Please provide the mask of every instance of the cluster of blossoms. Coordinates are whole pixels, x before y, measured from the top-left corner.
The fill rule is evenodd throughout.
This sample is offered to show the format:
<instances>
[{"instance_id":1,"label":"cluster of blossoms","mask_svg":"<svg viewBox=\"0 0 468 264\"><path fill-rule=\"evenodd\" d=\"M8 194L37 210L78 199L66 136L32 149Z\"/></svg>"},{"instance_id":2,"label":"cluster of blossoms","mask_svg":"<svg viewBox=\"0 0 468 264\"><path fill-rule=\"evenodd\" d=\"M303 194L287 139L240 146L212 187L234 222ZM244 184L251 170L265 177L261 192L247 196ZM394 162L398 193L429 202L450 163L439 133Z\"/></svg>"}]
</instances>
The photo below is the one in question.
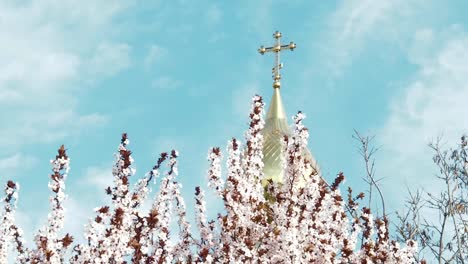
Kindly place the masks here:
<instances>
[{"instance_id":1,"label":"cluster of blossoms","mask_svg":"<svg viewBox=\"0 0 468 264\"><path fill-rule=\"evenodd\" d=\"M64 223L63 207L64 193L64 182L69 166L69 160L62 145L56 158L52 161L53 172L49 186L54 195L51 199L52 209L46 226L35 236L36 248L28 249L23 244L21 230L15 225L14 216L18 185L10 181L6 184L4 201L5 205L0 224L0 263L6 263L9 246L14 245L17 253L16 262L21 263L250 263L415 263L414 253L417 246L414 241L408 241L404 247L389 239L388 218L374 219L369 209L360 207L358 201L363 198L363 193L354 196L350 188L344 199L338 188L345 178L341 172L332 184L325 182L304 153L308 138L308 131L301 122L306 116L299 112L294 118L293 134L284 137L283 152L284 177L282 183L274 182L263 175L263 139L262 135L264 104L261 96L254 96L250 115L250 121L244 148L239 140L233 138L228 144L226 159L227 171L224 179L222 171L222 154L220 148L212 148L208 154L209 167L208 174L209 185L224 202L225 211L219 213L216 220L208 220L204 191L199 187L195 188L196 225L200 234L193 236L192 229L186 218L186 207L181 194L181 185L178 181L177 152L161 153L152 169L132 187L129 178L135 174L127 135L123 134L113 169L114 182L106 191L113 203L95 209L95 215L84 228L85 243L70 246L74 240L68 233L61 239L58 234ZM151 185L159 178L159 187L149 211L142 213L141 206L151 192ZM173 235L170 227L175 217L179 226L177 236ZM162 178L160 170L167 161L167 169Z\"/></svg>"},{"instance_id":2,"label":"cluster of blossoms","mask_svg":"<svg viewBox=\"0 0 468 264\"><path fill-rule=\"evenodd\" d=\"M17 247L17 251L22 255L24 255L24 251L22 237L22 230L18 228L15 224L15 217L14 213L16 208L16 203L18 196L19 185L12 181L8 181L5 188L5 197L3 201L5 205L3 214L1 215L0 234L0 263L6 263L8 255L9 243L10 241L15 242Z\"/></svg>"},{"instance_id":3,"label":"cluster of blossoms","mask_svg":"<svg viewBox=\"0 0 468 264\"><path fill-rule=\"evenodd\" d=\"M64 261L66 252L74 240L68 233L59 238L59 231L63 228L64 222L64 210L63 203L66 198L64 191L65 187L65 182L69 169L69 164L70 160L63 145L59 149L55 159L51 160L52 170L50 177L49 188L53 194L50 198L51 210L48 216L48 220L46 225L39 229L34 238L35 248L26 248L23 238L23 231L14 223L14 212L16 208L16 202L18 195L19 184L12 181L8 181L5 188L5 197L3 200L5 204L4 211L1 219L0 240L0 263L7 263L8 257L7 253L10 243L14 244L17 253L16 260L17 263L63 263Z\"/></svg>"}]
</instances>

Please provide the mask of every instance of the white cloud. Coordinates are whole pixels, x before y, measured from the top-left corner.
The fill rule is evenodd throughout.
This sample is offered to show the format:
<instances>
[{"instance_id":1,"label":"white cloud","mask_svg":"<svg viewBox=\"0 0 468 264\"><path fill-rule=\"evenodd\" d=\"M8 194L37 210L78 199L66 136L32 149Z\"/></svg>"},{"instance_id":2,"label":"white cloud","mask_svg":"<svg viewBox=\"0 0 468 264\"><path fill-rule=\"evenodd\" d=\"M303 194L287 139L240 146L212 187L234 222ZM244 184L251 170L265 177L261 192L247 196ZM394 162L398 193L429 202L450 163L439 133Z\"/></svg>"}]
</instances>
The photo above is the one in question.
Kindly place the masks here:
<instances>
[{"instance_id":1,"label":"white cloud","mask_svg":"<svg viewBox=\"0 0 468 264\"><path fill-rule=\"evenodd\" d=\"M129 63L123 55L131 48L123 44L115 43L113 36L118 32L118 27L112 25L116 16L129 5L124 1L109 1L45 0L43 1L0 1L0 74L0 118L2 125L0 132L0 170L18 175L36 163L36 159L17 151L26 145L33 145L37 143L54 142L71 135L78 135L84 130L88 130L107 121L107 117L99 113L81 112L78 108L79 94L89 86L83 84L91 78L101 78L110 76L95 76L93 70L109 74L116 73ZM24 229L27 242L31 246L33 232L46 222L46 213L20 210L17 214L17 221ZM67 213L66 228L73 232L81 230L81 225L85 222L83 216L85 211L89 215L86 207L70 197L66 203Z\"/></svg>"},{"instance_id":2,"label":"white cloud","mask_svg":"<svg viewBox=\"0 0 468 264\"><path fill-rule=\"evenodd\" d=\"M16 91L9 89L5 89L1 91L0 92L0 102L5 103L17 101L21 99L22 99L22 95Z\"/></svg>"},{"instance_id":3,"label":"white cloud","mask_svg":"<svg viewBox=\"0 0 468 264\"><path fill-rule=\"evenodd\" d=\"M0 170L6 170L20 166L21 162L21 154L17 153L15 155L0 159Z\"/></svg>"},{"instance_id":4,"label":"white cloud","mask_svg":"<svg viewBox=\"0 0 468 264\"><path fill-rule=\"evenodd\" d=\"M414 35L413 41L409 48L408 55L411 62L421 65L428 62L427 60L431 58L430 53L434 51L435 38L435 34L432 29L425 28L417 31Z\"/></svg>"},{"instance_id":5,"label":"white cloud","mask_svg":"<svg viewBox=\"0 0 468 264\"><path fill-rule=\"evenodd\" d=\"M260 85L257 81L253 81L245 84L237 89L233 89L231 99L232 107L234 114L247 120L249 114L249 110L251 106L251 100L254 95L259 94L260 89ZM264 102L269 103L266 99L266 93L264 96ZM266 109L268 109L269 105L266 105Z\"/></svg>"},{"instance_id":6,"label":"white cloud","mask_svg":"<svg viewBox=\"0 0 468 264\"><path fill-rule=\"evenodd\" d=\"M85 127L98 123L102 124L105 118L100 113L82 113L77 109L79 92L87 88L90 79L105 78L129 66L130 62L129 53L132 47L112 40L118 29L113 23L117 15L129 6L130 1L84 1L68 0L60 1L46 0L24 2L4 1L0 2L1 31L0 42L0 119L4 120L0 134L3 149L41 142L52 142L73 134Z\"/></svg>"},{"instance_id":7,"label":"white cloud","mask_svg":"<svg viewBox=\"0 0 468 264\"><path fill-rule=\"evenodd\" d=\"M326 47L327 62L332 65L327 65L333 72L334 75L339 75L343 68L351 61L354 54L359 52L369 34L375 33L374 29L386 19L391 10L397 6L402 1L389 1L356 0L350 1L342 2L336 11L330 17L328 35L326 38L330 40Z\"/></svg>"},{"instance_id":8,"label":"white cloud","mask_svg":"<svg viewBox=\"0 0 468 264\"><path fill-rule=\"evenodd\" d=\"M338 76L358 57L365 51L374 48L386 48L391 47L407 53L408 61L418 67L417 73L407 79L408 83L399 88L391 103L389 116L385 119L382 128L377 132L378 146L382 145L378 160L378 175L385 178L383 185L392 206L401 206L405 193L395 192L395 188L400 188L404 183L411 188L423 187L429 190L437 190L438 185L434 176L436 169L432 162L432 153L427 144L441 135L453 146L457 142L461 134L468 131L468 121L463 117L467 115L466 100L468 96L468 38L461 26L452 26L442 32L435 32L433 26L436 20L427 21L426 17L434 17L450 8L432 1L388 1L352 0L341 3L336 11L330 18L323 49L327 73L332 78Z\"/></svg>"},{"instance_id":9,"label":"white cloud","mask_svg":"<svg viewBox=\"0 0 468 264\"><path fill-rule=\"evenodd\" d=\"M213 6L208 7L205 13L205 19L207 24L211 26L213 26L219 23L222 18L223 14L222 10L216 5L211 5Z\"/></svg>"},{"instance_id":10,"label":"white cloud","mask_svg":"<svg viewBox=\"0 0 468 264\"><path fill-rule=\"evenodd\" d=\"M107 165L88 167L85 171L83 178L84 179L80 182L88 188L89 187L94 188L93 193L98 192L100 197L100 201L104 201L106 195L105 194L104 190L108 187L112 185L113 181L112 168L112 164Z\"/></svg>"},{"instance_id":11,"label":"white cloud","mask_svg":"<svg viewBox=\"0 0 468 264\"><path fill-rule=\"evenodd\" d=\"M166 76L162 76L153 80L151 84L152 87L157 89L166 90L174 89L180 86L181 85L181 81L171 78L173 77Z\"/></svg>"},{"instance_id":12,"label":"white cloud","mask_svg":"<svg viewBox=\"0 0 468 264\"><path fill-rule=\"evenodd\" d=\"M70 233L75 239L73 244L86 242L83 237L84 225L87 224L89 219L94 217L93 212L93 208L91 204L83 203L75 198L69 196L64 202L65 214L65 221L63 230L62 234Z\"/></svg>"},{"instance_id":13,"label":"white cloud","mask_svg":"<svg viewBox=\"0 0 468 264\"><path fill-rule=\"evenodd\" d=\"M15 113L15 119L9 121L5 127L0 132L0 144L6 148L17 148L25 144L44 143L48 143L63 139L67 136L74 135L78 135L83 132L87 131L91 127L95 127L106 124L108 118L103 115L95 113L87 115L80 115L72 109L67 109L61 110L52 107L43 111L34 112L26 111L19 111Z\"/></svg>"},{"instance_id":14,"label":"white cloud","mask_svg":"<svg viewBox=\"0 0 468 264\"><path fill-rule=\"evenodd\" d=\"M74 244L86 242L83 239L84 224L88 223L88 219L93 216L93 205L76 200L76 198L68 196L64 203L65 215L64 228L60 231L60 235L63 236L68 233L74 237ZM23 229L24 234L23 236L26 246L33 247L34 243L34 236L39 229L47 223L47 217L48 211L41 212L37 215L33 216L30 211L28 213L21 210L17 210L15 214L16 222L19 227Z\"/></svg>"},{"instance_id":15,"label":"white cloud","mask_svg":"<svg viewBox=\"0 0 468 264\"><path fill-rule=\"evenodd\" d=\"M385 19L390 10L398 5L398 1L383 1L361 0L359 1L347 1L343 3L333 16L333 22L337 21L344 22L338 31L338 39L343 41L350 40L355 40L363 37L362 36L370 31L380 22Z\"/></svg>"},{"instance_id":16,"label":"white cloud","mask_svg":"<svg viewBox=\"0 0 468 264\"><path fill-rule=\"evenodd\" d=\"M2 158L0 158L0 171L4 171L8 174L14 174L18 171L27 169L33 166L37 163L37 159L34 157L25 155L21 153L16 153L16 154Z\"/></svg>"},{"instance_id":17,"label":"white cloud","mask_svg":"<svg viewBox=\"0 0 468 264\"><path fill-rule=\"evenodd\" d=\"M158 45L154 45L154 44L150 46L148 53L145 58L144 61L144 65L147 69L152 66L156 63L163 59L168 53L167 49L162 47Z\"/></svg>"},{"instance_id":18,"label":"white cloud","mask_svg":"<svg viewBox=\"0 0 468 264\"><path fill-rule=\"evenodd\" d=\"M258 80L258 76L268 74L268 71L261 67L258 60L254 59L255 60L249 61L244 65L248 68L248 73L243 79L236 83L232 83L230 87L225 87L231 91L232 104L231 109L233 109L234 116L239 116L243 118L243 120L247 120L248 115L250 110L251 102L252 97L257 94L262 95L266 104L269 103L267 99L273 93L273 89L267 89L261 88L262 86L271 87L273 80L270 79L271 82L265 84L261 84ZM266 105L266 109L268 109L269 105Z\"/></svg>"},{"instance_id":19,"label":"white cloud","mask_svg":"<svg viewBox=\"0 0 468 264\"><path fill-rule=\"evenodd\" d=\"M80 129L86 127L94 127L102 125L107 123L109 119L107 116L101 114L95 113L87 115L82 115L79 117L76 129Z\"/></svg>"},{"instance_id":20,"label":"white cloud","mask_svg":"<svg viewBox=\"0 0 468 264\"><path fill-rule=\"evenodd\" d=\"M33 235L35 233L38 228L39 227L34 225L38 224L34 222L32 217L30 213L21 211L22 210L17 210L15 213L15 219L18 226L22 229L24 233L23 237L25 241L27 246L29 246L33 245Z\"/></svg>"},{"instance_id":21,"label":"white cloud","mask_svg":"<svg viewBox=\"0 0 468 264\"><path fill-rule=\"evenodd\" d=\"M91 60L90 65L92 73L99 77L107 76L111 76L129 67L131 63L130 52L131 54L131 48L128 44L122 43L101 43L97 46L95 54Z\"/></svg>"},{"instance_id":22,"label":"white cloud","mask_svg":"<svg viewBox=\"0 0 468 264\"><path fill-rule=\"evenodd\" d=\"M360 56L365 48L375 43L395 45L397 47L406 46L409 36L412 36L413 32L420 27L426 17L437 9L435 2L422 0L410 1L399 0L389 1L353 0L342 2L330 17L328 23L328 28L324 37L326 40L322 46L327 72L332 78L341 75L343 70L352 63L355 58Z\"/></svg>"},{"instance_id":23,"label":"white cloud","mask_svg":"<svg viewBox=\"0 0 468 264\"><path fill-rule=\"evenodd\" d=\"M181 137L176 137L174 135L170 136L160 136L155 139L154 139L152 144L154 151L153 150L153 155L158 155L158 157L160 153L165 152L169 153L173 150L177 150L180 153L184 153L188 146L188 142L187 138Z\"/></svg>"},{"instance_id":24,"label":"white cloud","mask_svg":"<svg viewBox=\"0 0 468 264\"><path fill-rule=\"evenodd\" d=\"M444 140L454 146L458 141L461 135L468 132L468 110L466 106L468 95L468 35L460 31L452 31L450 38L432 37L433 32L426 31L415 33L415 41L420 41L422 37L428 41L435 39L443 40L439 43L431 43L421 42L424 47L441 47L434 50L425 51L427 56L422 58L419 50L412 48L419 54L413 54L409 57L418 58L420 70L413 78L402 94L395 97L391 105L390 114L379 134L383 145L384 162L381 174L388 178L387 182L392 182L399 185L405 183L412 187L423 187L427 190L438 190L437 180L434 176L436 167L432 163L432 154L427 145L433 140L442 135ZM400 202L403 196L398 198Z\"/></svg>"},{"instance_id":25,"label":"white cloud","mask_svg":"<svg viewBox=\"0 0 468 264\"><path fill-rule=\"evenodd\" d=\"M252 32L264 34L265 30L272 31L273 22L272 15L272 10L274 6L272 0L265 0L263 1L249 1L242 5L242 7L237 10L237 14L241 21L245 21L247 26L248 30Z\"/></svg>"}]
</instances>

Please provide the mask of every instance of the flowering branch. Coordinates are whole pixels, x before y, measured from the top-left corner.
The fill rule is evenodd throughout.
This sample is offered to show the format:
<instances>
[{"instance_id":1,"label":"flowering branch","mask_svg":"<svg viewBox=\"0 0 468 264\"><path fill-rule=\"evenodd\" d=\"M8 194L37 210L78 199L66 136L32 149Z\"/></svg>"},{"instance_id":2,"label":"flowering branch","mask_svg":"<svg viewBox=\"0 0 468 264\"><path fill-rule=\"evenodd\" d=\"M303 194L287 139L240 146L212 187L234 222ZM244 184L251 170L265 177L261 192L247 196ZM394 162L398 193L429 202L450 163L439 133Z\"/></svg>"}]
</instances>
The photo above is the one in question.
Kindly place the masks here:
<instances>
[{"instance_id":1,"label":"flowering branch","mask_svg":"<svg viewBox=\"0 0 468 264\"><path fill-rule=\"evenodd\" d=\"M58 238L58 231L63 228L64 220L64 210L63 203L66 198L64 191L65 187L65 180L70 169L69 165L70 161L63 144L58 150L55 160L51 160L52 168L53 172L50 177L49 188L54 194L50 199L51 205L51 212L48 216L48 224L40 229L35 237L36 249L31 252L31 263L62 263L64 259L65 250L70 246L73 241L73 237L67 234L62 238Z\"/></svg>"},{"instance_id":2,"label":"flowering branch","mask_svg":"<svg viewBox=\"0 0 468 264\"><path fill-rule=\"evenodd\" d=\"M5 187L5 196L3 199L4 205L4 209L1 215L0 230L0 234L2 234L0 237L0 263L6 263L8 258L8 252L9 246L11 242L15 241L19 242L17 246L18 251L23 251L24 255L23 244L21 240L22 232L15 225L15 213L18 196L19 185L12 181L8 181Z\"/></svg>"},{"instance_id":3,"label":"flowering branch","mask_svg":"<svg viewBox=\"0 0 468 264\"><path fill-rule=\"evenodd\" d=\"M199 238L193 238L186 214L186 207L178 180L178 153L174 150L169 153L162 153L153 168L131 188L129 178L135 173L131 151L127 149L129 141L126 133L122 135L113 171L113 185L105 190L112 200L111 206L104 205L95 209L96 215L85 227L85 243L75 246L70 263L175 263L409 263L415 263L416 242L408 239L403 246L389 238L388 219L384 216L375 220L370 209L360 207L359 202L365 196L361 193L355 196L350 188L344 200L339 190L346 177L340 172L329 185L319 174L306 150L309 130L301 123L306 116L300 112L294 116L294 126L291 134L284 138L284 182L279 183L263 179L263 138L261 132L264 124L263 117L264 104L261 96L254 96L252 104L249 127L245 137L245 145L235 138L229 141L227 149L227 176L225 183L221 176L221 164L222 154L219 148L212 148L209 152L208 184L224 202L225 211L217 215L217 222L208 219L204 192L199 186L195 190L195 202L196 222L200 234ZM64 181L68 170L69 160L62 145L53 163L53 172L49 186L55 195L51 199L52 207L47 226L41 229L36 237L37 249L31 251L23 246L20 229L15 226L13 216L16 198L17 184L9 181L6 188L5 209L0 227L0 262L6 259L8 243L14 241L19 255L17 263L64 263L64 251L73 242L69 234L59 240L57 233L63 226ZM168 159L168 170L159 182L159 188L149 212L143 212L140 208L150 193L150 182L159 177L161 165ZM177 216L178 236L172 236L171 227L173 216ZM361 235L364 240L359 248L357 241ZM461 160L464 154L459 154Z\"/></svg>"}]
</instances>

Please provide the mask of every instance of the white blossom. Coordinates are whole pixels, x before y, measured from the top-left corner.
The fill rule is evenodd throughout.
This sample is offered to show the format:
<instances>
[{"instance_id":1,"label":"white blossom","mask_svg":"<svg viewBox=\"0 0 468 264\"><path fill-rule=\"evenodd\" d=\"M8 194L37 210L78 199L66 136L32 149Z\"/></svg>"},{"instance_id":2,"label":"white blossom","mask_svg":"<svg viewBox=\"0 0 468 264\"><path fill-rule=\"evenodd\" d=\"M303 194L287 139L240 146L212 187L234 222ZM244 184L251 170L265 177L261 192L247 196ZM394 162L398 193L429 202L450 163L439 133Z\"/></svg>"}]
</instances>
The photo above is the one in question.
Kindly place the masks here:
<instances>
[{"instance_id":1,"label":"white blossom","mask_svg":"<svg viewBox=\"0 0 468 264\"><path fill-rule=\"evenodd\" d=\"M129 180L136 172L132 165L134 161L128 147L129 141L127 135L123 134L115 155L116 159L112 170L113 178L111 185L106 191L112 200L111 204L95 208L93 218L89 220L84 229L85 243L75 245L68 263L265 263L415 263L416 241L409 241L403 246L388 238L388 221L385 217L375 219L370 210L359 206L358 199L344 200L339 187L345 177L341 172L330 185L315 171L305 151L307 147L309 134L302 121L306 116L300 112L293 117L294 124L290 134L284 138L282 163L284 168L283 183L267 181L263 174L263 138L261 132L263 128L264 103L260 96L255 96L252 103L249 127L245 135L245 143L235 139L229 140L226 155L226 177L222 175L222 155L219 148L212 148L208 154L208 185L224 203L224 211L219 212L216 221L207 218L207 212L210 202L205 200L204 190L198 186L195 191L195 203L196 225L200 234L194 234L186 215L187 209L182 194L182 186L178 181L178 152L162 153L155 166L132 186ZM70 160L62 146L55 160L51 161L53 174L48 185L53 193L47 224L41 228L35 237L36 247L32 249L25 248L22 238L22 230L15 225L14 213L16 206L18 184L9 181L5 190L4 207L0 224L0 263L6 263L8 248L15 248L17 252L16 263L66 263L64 257L71 240L70 236L60 237L59 233L64 223L65 180L68 173ZM150 195L152 185L158 185L150 210L145 211L140 207ZM166 173L160 173L161 165L168 160ZM177 223L178 230L171 229L171 223ZM363 242L358 241L362 236Z\"/></svg>"}]
</instances>

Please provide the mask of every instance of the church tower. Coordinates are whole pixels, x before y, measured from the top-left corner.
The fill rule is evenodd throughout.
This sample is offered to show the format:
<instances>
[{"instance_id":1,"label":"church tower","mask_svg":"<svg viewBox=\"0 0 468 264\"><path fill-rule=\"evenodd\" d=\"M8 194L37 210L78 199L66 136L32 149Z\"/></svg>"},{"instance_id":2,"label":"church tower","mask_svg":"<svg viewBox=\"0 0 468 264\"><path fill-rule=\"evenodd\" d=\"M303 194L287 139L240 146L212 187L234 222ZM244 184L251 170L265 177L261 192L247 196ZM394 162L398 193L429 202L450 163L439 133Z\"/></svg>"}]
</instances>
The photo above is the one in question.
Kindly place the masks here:
<instances>
[{"instance_id":1,"label":"church tower","mask_svg":"<svg viewBox=\"0 0 468 264\"><path fill-rule=\"evenodd\" d=\"M292 51L296 48L296 44L292 42L283 46L281 43L282 34L277 31L272 36L276 39L275 44L271 47L266 48L262 45L258 50L262 55L268 52L273 52L275 55L275 65L272 69L273 85L273 94L266 117L264 128L262 132L264 138L263 147L263 158L265 179L271 179L275 182L283 182L283 168L281 162L283 136L291 134L285 109L282 102L280 91L281 85L280 81L281 77L280 71L283 65L280 61L280 51L288 49ZM314 158L308 149L305 149L303 154L306 160L310 161L313 168L319 173L318 166ZM313 169L309 169L311 170L306 172L306 177L311 174Z\"/></svg>"}]
</instances>

